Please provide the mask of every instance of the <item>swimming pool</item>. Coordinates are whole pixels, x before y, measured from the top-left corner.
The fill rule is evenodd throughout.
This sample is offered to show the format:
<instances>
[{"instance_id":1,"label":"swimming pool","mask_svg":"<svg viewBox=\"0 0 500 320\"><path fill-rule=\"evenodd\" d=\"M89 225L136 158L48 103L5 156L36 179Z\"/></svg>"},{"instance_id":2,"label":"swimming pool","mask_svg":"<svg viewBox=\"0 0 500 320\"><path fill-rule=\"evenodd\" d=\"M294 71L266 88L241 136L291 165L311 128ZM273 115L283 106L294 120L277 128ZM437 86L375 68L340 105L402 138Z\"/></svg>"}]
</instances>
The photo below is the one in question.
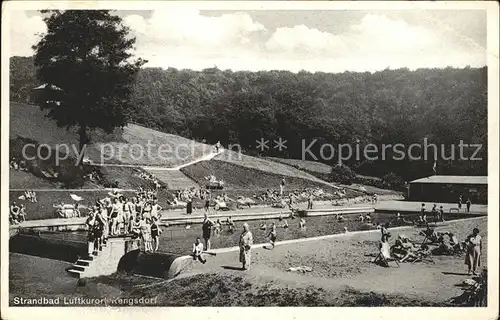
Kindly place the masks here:
<instances>
[{"instance_id":1,"label":"swimming pool","mask_svg":"<svg viewBox=\"0 0 500 320\"><path fill-rule=\"evenodd\" d=\"M395 223L396 214L392 213L372 213L372 223L359 222L359 214L344 215L345 221L341 222L337 221L335 215L316 216L312 217L306 217L306 229L299 228L299 218L292 219L288 218L286 219L289 225L286 229L282 227L284 222L277 219L268 219L252 220L246 221L249 225L254 237L254 243L265 243L269 241L268 237L270 224L275 221L277 228L277 241L314 237L342 233L346 227L348 231L354 231L376 229L374 223L384 224L392 220L392 227L398 226L409 225L404 223ZM166 227L162 227L163 232L160 236L160 251L165 252L179 254L190 254L192 249L192 245L197 237L202 237L202 233L201 224L196 224L177 225ZM212 231L211 243L212 249L230 247L238 245L241 232L244 221L236 221L234 233L230 232L224 222L226 220L221 220L222 224L222 230L219 235ZM86 242L86 231L77 231L75 232L61 232L53 233L45 232L39 233L43 237L52 237L69 241ZM404 214L404 220L417 219L418 214ZM470 217L465 214L453 216L447 219L449 220L462 219ZM267 230L262 230L259 228L261 224L266 224Z\"/></svg>"}]
</instances>

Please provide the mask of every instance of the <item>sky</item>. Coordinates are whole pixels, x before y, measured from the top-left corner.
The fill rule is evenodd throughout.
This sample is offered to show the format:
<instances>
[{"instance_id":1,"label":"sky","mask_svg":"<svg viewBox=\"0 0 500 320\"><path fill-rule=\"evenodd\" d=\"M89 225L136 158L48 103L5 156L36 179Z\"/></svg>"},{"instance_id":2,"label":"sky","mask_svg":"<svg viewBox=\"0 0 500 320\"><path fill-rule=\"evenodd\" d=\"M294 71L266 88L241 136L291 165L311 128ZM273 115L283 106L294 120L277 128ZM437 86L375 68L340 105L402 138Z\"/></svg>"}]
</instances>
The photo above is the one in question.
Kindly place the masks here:
<instances>
[{"instance_id":1,"label":"sky","mask_svg":"<svg viewBox=\"0 0 500 320\"><path fill-rule=\"evenodd\" d=\"M120 16L136 38L136 55L148 60L146 67L156 67L200 70L215 67L234 70L288 70L294 72L302 70L313 72L376 71L386 69L408 68L413 70L418 68L473 67L486 66L486 10L425 10L388 11L333 10L311 11L298 10L290 11L283 10L277 11L266 10L256 11L201 11L189 8L179 8L174 10L136 11L113 11ZM16 11L11 17L11 56L29 56L33 54L31 47L47 29L38 11Z\"/></svg>"}]
</instances>

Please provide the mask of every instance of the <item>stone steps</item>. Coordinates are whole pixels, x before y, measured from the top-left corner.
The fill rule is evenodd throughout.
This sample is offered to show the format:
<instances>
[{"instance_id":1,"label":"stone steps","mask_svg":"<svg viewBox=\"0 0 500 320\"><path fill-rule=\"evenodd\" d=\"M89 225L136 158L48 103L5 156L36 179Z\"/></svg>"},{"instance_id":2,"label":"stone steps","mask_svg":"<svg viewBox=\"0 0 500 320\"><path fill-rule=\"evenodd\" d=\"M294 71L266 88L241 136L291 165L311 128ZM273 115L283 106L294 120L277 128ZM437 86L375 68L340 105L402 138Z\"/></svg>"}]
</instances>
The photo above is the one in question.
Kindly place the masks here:
<instances>
[{"instance_id":1,"label":"stone steps","mask_svg":"<svg viewBox=\"0 0 500 320\"><path fill-rule=\"evenodd\" d=\"M167 185L169 189L177 190L188 189L193 187L198 188L200 187L196 182L185 175L185 174L178 170L170 170L154 169L144 168L146 171L154 176L159 180Z\"/></svg>"}]
</instances>

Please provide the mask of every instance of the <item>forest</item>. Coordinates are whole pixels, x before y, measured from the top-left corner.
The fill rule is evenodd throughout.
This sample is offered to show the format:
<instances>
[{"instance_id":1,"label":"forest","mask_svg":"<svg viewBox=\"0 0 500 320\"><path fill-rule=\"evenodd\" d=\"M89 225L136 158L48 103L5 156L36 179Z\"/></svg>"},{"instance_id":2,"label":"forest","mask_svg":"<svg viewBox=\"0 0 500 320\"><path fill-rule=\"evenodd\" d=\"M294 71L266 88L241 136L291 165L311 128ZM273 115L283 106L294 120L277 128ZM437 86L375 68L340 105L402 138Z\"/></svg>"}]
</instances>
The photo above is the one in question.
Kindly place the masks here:
<instances>
[{"instance_id":1,"label":"forest","mask_svg":"<svg viewBox=\"0 0 500 320\"><path fill-rule=\"evenodd\" d=\"M262 71L257 72L222 70L215 67L201 71L152 68L142 68L137 76L132 97L133 113L129 115L129 121L154 129L210 143L239 144L247 154L302 159L304 142L316 141L310 152L320 155L319 148L324 144L376 145L399 143L408 146L414 143L444 145L445 156L449 157L453 145L457 148L459 143L484 145L476 156L482 161L443 160L440 153L437 158L437 174L487 175L487 68L471 68L419 69L414 71L403 69L361 73L347 72L337 74L317 72ZM385 159L373 160L352 158L343 162L357 173L380 177L391 174L410 180L433 174L434 156L426 160L393 160L390 153ZM12 57L10 61L10 101L33 103L33 88L38 87L32 57ZM256 141L262 138L271 141L269 149L262 152L256 149ZM274 149L272 141L281 138L287 141L287 150ZM333 165L338 162L335 158L331 160L317 160ZM469 157L475 148L466 150Z\"/></svg>"}]
</instances>

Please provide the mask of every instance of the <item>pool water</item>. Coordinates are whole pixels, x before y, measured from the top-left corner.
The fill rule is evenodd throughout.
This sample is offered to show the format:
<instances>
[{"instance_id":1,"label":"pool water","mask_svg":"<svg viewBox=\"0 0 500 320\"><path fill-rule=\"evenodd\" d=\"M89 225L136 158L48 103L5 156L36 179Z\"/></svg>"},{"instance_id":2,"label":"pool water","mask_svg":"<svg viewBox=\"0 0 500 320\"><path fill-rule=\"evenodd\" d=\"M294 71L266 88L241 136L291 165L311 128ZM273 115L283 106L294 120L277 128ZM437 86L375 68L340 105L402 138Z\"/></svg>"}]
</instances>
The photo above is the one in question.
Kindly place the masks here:
<instances>
[{"instance_id":1,"label":"pool water","mask_svg":"<svg viewBox=\"0 0 500 320\"><path fill-rule=\"evenodd\" d=\"M395 219L396 215L392 213L372 213L372 223L359 222L359 214L344 215L345 221L341 222L337 221L335 215L306 217L306 227L303 229L299 228L299 218L292 219L286 218L289 228L282 228L284 222L277 219L266 219L246 221L249 225L254 237L254 243L265 243L269 242L268 233L269 235L271 223L275 221L277 228L277 241L314 237L342 233L346 227L348 231L354 231L376 229L374 223L384 224L391 221L391 227L408 225L404 223L395 223ZM190 254L192 250L192 245L197 237L202 237L202 233L201 224L193 224L189 225L178 225L167 227L162 227L163 232L160 236L160 244L159 251L178 254ZM242 231L243 221L235 221L235 227L234 232L230 232L228 227L222 219L222 230L219 235L212 231L211 242L212 249L237 246L239 242L239 237ZM71 241L86 242L86 231L73 232L42 233L42 237L54 237L61 238ZM408 221L418 219L417 214L405 214L404 219ZM447 220L467 218L467 215L460 215ZM265 231L259 228L263 222L268 227Z\"/></svg>"}]
</instances>

